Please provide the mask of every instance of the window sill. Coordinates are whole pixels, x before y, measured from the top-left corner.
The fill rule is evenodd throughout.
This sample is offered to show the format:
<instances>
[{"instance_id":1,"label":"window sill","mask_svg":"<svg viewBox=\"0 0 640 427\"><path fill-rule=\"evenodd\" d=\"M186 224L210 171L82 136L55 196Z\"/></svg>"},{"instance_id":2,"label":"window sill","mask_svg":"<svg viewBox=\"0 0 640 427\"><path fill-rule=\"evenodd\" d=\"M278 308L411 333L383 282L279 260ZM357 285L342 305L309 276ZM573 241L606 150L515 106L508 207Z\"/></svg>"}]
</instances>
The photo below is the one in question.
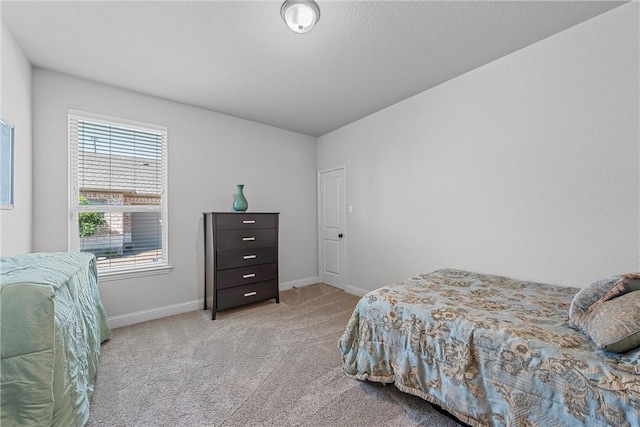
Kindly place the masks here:
<instances>
[{"instance_id":1,"label":"window sill","mask_svg":"<svg viewBox=\"0 0 640 427\"><path fill-rule=\"evenodd\" d=\"M99 282L103 282L149 276L169 273L172 269L172 265L162 265L164 266L142 268L138 269L129 269L117 271L118 270L113 270L105 272L98 272L98 278Z\"/></svg>"}]
</instances>

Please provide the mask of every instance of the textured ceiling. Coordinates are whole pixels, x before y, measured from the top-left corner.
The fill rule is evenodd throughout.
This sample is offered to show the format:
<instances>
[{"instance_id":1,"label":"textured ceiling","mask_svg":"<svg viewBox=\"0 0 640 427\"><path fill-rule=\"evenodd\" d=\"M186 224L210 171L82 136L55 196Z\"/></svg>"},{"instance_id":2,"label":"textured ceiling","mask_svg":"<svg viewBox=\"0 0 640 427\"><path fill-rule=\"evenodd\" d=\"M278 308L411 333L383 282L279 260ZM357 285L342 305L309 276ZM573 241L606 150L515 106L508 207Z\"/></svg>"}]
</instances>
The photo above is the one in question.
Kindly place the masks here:
<instances>
[{"instance_id":1,"label":"textured ceiling","mask_svg":"<svg viewBox=\"0 0 640 427\"><path fill-rule=\"evenodd\" d=\"M280 19L280 1L69 1L5 1L1 3L1 17L34 66L56 71L314 136L319 136L611 9L623 3L616 1L417 1L318 1L322 16L315 29L306 34L294 34Z\"/></svg>"}]
</instances>

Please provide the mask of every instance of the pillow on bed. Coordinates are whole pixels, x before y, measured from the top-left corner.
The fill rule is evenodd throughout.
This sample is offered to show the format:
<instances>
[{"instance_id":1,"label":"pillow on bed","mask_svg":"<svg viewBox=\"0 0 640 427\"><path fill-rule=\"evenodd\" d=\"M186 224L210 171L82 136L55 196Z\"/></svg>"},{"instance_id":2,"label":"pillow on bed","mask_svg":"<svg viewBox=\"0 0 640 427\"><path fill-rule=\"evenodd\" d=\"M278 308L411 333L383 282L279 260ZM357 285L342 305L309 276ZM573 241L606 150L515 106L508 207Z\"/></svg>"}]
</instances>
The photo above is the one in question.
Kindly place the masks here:
<instances>
[{"instance_id":1,"label":"pillow on bed","mask_svg":"<svg viewBox=\"0 0 640 427\"><path fill-rule=\"evenodd\" d=\"M623 275L619 275L597 281L592 283L579 291L574 297L570 305L569 318L569 326L575 329L581 330L578 320L580 316L592 310L599 305L607 301L633 291L640 290L640 273L630 273Z\"/></svg>"},{"instance_id":2,"label":"pillow on bed","mask_svg":"<svg viewBox=\"0 0 640 427\"><path fill-rule=\"evenodd\" d=\"M581 330L589 336L598 348L611 352L624 353L640 345L640 291L633 291L603 302L580 317L579 324Z\"/></svg>"},{"instance_id":3,"label":"pillow on bed","mask_svg":"<svg viewBox=\"0 0 640 427\"><path fill-rule=\"evenodd\" d=\"M572 300L569 313L569 326L584 333L590 337L599 348L609 351L624 352L640 345L640 291L640 273L632 273L615 276L597 281L580 290Z\"/></svg>"}]
</instances>

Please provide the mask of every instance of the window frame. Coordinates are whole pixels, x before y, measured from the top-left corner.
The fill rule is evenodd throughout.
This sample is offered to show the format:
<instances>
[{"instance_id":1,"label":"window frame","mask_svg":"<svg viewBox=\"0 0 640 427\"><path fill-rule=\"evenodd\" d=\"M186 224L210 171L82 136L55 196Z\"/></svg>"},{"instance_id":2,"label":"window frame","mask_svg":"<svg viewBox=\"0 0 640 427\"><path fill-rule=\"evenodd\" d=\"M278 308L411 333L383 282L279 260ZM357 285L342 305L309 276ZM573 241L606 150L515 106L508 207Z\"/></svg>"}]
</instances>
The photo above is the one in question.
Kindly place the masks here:
<instances>
[{"instance_id":1,"label":"window frame","mask_svg":"<svg viewBox=\"0 0 640 427\"><path fill-rule=\"evenodd\" d=\"M162 224L162 246L163 262L157 265L150 264L98 268L100 281L117 280L152 275L169 273L173 267L169 262L168 217L168 132L166 127L137 121L72 109L69 109L67 122L68 126L68 226L68 251L80 251L79 218L79 212L103 212L105 207L114 212L144 212L145 208L127 208L116 205L79 205L80 190L78 181L79 177L79 170L78 137L73 135L73 128L80 120L93 121L101 124L123 128L130 128L144 132L162 134L161 183L160 207L148 210L160 212Z\"/></svg>"}]
</instances>

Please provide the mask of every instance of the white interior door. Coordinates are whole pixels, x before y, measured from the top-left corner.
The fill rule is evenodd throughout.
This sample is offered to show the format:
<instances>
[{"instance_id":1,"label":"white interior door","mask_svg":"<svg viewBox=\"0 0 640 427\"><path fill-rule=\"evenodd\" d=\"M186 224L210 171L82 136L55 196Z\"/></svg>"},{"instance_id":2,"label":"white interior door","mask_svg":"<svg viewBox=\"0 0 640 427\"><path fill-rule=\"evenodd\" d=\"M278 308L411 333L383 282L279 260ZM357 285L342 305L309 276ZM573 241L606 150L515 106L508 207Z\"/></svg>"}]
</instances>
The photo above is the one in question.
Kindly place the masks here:
<instances>
[{"instance_id":1,"label":"white interior door","mask_svg":"<svg viewBox=\"0 0 640 427\"><path fill-rule=\"evenodd\" d=\"M345 167L319 172L318 176L319 242L319 260L320 282L345 290L347 280L346 275L346 179Z\"/></svg>"}]
</instances>

